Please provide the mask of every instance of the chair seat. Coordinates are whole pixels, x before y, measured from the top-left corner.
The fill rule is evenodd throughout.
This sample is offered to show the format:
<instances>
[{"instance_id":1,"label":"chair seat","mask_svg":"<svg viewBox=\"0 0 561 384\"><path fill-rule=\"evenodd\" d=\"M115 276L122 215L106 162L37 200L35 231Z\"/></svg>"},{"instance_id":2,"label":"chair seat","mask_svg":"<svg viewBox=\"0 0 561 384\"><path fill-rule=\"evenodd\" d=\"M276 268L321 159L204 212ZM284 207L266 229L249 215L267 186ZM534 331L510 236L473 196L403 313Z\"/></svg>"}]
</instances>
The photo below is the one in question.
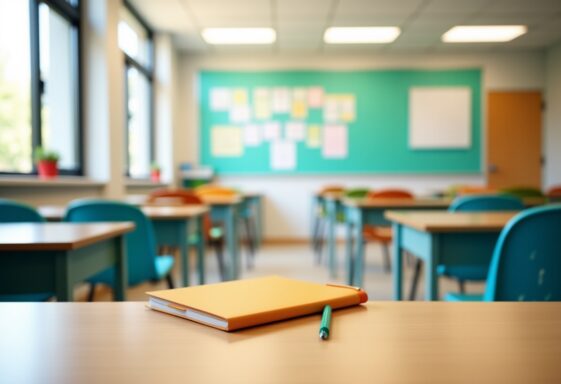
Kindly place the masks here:
<instances>
[{"instance_id":1,"label":"chair seat","mask_svg":"<svg viewBox=\"0 0 561 384\"><path fill-rule=\"evenodd\" d=\"M485 295L481 294L468 294L454 293L450 292L445 295L444 299L445 301L454 302L472 302L483 301Z\"/></svg>"},{"instance_id":2,"label":"chair seat","mask_svg":"<svg viewBox=\"0 0 561 384\"><path fill-rule=\"evenodd\" d=\"M366 241L374 241L389 244L392 240L392 229L389 227L384 227L365 225L363 229L363 236Z\"/></svg>"},{"instance_id":3,"label":"chair seat","mask_svg":"<svg viewBox=\"0 0 561 384\"><path fill-rule=\"evenodd\" d=\"M43 292L41 293L22 294L4 295L0 295L0 302L41 302L46 301L51 298L55 296L55 294L50 292Z\"/></svg>"},{"instance_id":4,"label":"chair seat","mask_svg":"<svg viewBox=\"0 0 561 384\"><path fill-rule=\"evenodd\" d=\"M453 266L439 265L437 268L438 275L458 279L464 281L485 281L487 277L488 269L486 266Z\"/></svg>"},{"instance_id":5,"label":"chair seat","mask_svg":"<svg viewBox=\"0 0 561 384\"><path fill-rule=\"evenodd\" d=\"M153 276L151 280L159 280L166 276L172 268L174 264L174 260L173 256L167 255L163 255L155 257L155 266L156 276ZM90 283L95 284L99 284L99 283L108 285L113 287L114 281L114 268L109 268L101 272L86 280ZM140 282L132 282L129 280L129 285L135 285Z\"/></svg>"}]
</instances>

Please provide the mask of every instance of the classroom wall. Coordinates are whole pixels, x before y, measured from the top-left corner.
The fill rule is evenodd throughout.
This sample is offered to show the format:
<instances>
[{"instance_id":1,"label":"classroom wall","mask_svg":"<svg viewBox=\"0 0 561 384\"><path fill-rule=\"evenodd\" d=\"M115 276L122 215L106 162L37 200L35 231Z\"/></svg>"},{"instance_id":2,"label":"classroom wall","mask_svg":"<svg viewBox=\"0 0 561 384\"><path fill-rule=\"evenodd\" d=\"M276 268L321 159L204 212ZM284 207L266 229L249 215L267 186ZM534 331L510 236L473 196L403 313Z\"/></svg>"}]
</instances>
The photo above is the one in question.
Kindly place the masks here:
<instances>
[{"instance_id":1,"label":"classroom wall","mask_svg":"<svg viewBox=\"0 0 561 384\"><path fill-rule=\"evenodd\" d=\"M425 69L464 68L479 67L483 69L483 90L543 90L545 86L544 64L546 59L544 53L531 51L516 53L476 53L416 55L345 55L331 56L327 54L310 56L300 55L275 55L220 54L200 56L183 55L179 58L178 67L179 84L176 95L178 102L176 140L185 150L175 152L175 163L188 162L197 163L199 158L197 73L202 69L225 70L324 69L342 70L388 68L416 68ZM335 183L347 186L366 186L374 188L397 186L408 188L419 194L427 194L456 183L485 184L485 174L476 175L438 175L378 175L328 176L254 176L220 177L219 182L243 189L262 192L266 196L265 215L265 236L272 239L295 239L309 236L310 199L313 193L325 185ZM482 164L485 163L485 143L483 139L482 148ZM485 133L485 111L483 107L482 130Z\"/></svg>"},{"instance_id":2,"label":"classroom wall","mask_svg":"<svg viewBox=\"0 0 561 384\"><path fill-rule=\"evenodd\" d=\"M546 92L545 99L546 103L545 118L545 148L546 160L544 172L544 187L548 187L561 184L561 43L553 48L549 49L546 55Z\"/></svg>"}]
</instances>

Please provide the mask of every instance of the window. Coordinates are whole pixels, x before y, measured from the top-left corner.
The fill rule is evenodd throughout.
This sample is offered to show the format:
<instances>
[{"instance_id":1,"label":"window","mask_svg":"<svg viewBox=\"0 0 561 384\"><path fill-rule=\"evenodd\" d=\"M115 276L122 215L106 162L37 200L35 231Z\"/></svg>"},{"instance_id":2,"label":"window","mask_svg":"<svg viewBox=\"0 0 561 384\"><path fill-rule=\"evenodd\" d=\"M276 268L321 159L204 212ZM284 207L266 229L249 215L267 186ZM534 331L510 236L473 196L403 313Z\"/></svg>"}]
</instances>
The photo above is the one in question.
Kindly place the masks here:
<instances>
[{"instance_id":1,"label":"window","mask_svg":"<svg viewBox=\"0 0 561 384\"><path fill-rule=\"evenodd\" d=\"M59 168L61 174L82 174L81 125L80 39L80 8L78 0L38 0L22 1L0 0L0 173L35 173L32 158L32 148L40 146L56 151L60 154Z\"/></svg>"},{"instance_id":2,"label":"window","mask_svg":"<svg viewBox=\"0 0 561 384\"><path fill-rule=\"evenodd\" d=\"M118 30L119 40L119 45L125 56L125 94L127 119L126 140L127 148L126 152L127 176L134 178L148 178L150 171L150 165L154 158L153 141L153 48L152 31L129 3L125 2L121 12Z\"/></svg>"}]
</instances>

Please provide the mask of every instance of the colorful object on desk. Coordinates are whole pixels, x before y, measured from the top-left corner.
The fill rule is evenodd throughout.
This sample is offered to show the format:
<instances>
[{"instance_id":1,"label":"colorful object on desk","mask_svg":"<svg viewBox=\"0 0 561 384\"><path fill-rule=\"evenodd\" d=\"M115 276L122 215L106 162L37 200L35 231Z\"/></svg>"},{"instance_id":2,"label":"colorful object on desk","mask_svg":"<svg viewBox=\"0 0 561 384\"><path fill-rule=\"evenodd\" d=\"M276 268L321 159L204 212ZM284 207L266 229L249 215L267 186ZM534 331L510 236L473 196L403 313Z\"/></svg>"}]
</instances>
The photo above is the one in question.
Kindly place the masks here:
<instances>
[{"instance_id":1,"label":"colorful object on desk","mask_svg":"<svg viewBox=\"0 0 561 384\"><path fill-rule=\"evenodd\" d=\"M126 240L128 283L131 286L147 281L157 281L165 278L169 287L173 288L171 273L174 263L174 256L166 255L156 256L156 244L153 226L151 222L140 209L126 203L104 200L84 200L70 202L64 221L73 222L134 222L135 230L125 236ZM89 300L93 301L96 284L101 283L113 286L115 272L113 268L109 268L87 279L90 284Z\"/></svg>"},{"instance_id":2,"label":"colorful object on desk","mask_svg":"<svg viewBox=\"0 0 561 384\"><path fill-rule=\"evenodd\" d=\"M384 257L384 269L388 274L391 270L391 259L389 251L389 246L392 240L392 231L390 227L386 227L370 225L364 225L363 230L363 238L365 243L372 242L376 242L381 243ZM414 199L414 195L410 191L399 189L387 189L385 190L373 191L368 193L367 197L373 199L389 199L410 200Z\"/></svg>"},{"instance_id":3,"label":"colorful object on desk","mask_svg":"<svg viewBox=\"0 0 561 384\"><path fill-rule=\"evenodd\" d=\"M278 276L265 277L168 290L147 292L150 297L148 305L152 309L184 318L226 331L232 331L257 325L303 316L320 312L327 304L336 309L362 304L368 300L366 292L354 287L326 285L291 279Z\"/></svg>"},{"instance_id":4,"label":"colorful object on desk","mask_svg":"<svg viewBox=\"0 0 561 384\"><path fill-rule=\"evenodd\" d=\"M499 190L499 193L513 196L521 198L521 199L526 198L541 198L545 197L543 193L540 189L531 187L512 187L510 188L504 188Z\"/></svg>"},{"instance_id":5,"label":"colorful object on desk","mask_svg":"<svg viewBox=\"0 0 561 384\"><path fill-rule=\"evenodd\" d=\"M156 204L169 202L174 200L183 205L204 205L204 204L200 197L193 193L192 191L184 189L173 189L164 188L153 191L148 197L148 203ZM221 280L225 280L225 269L223 253L224 247L224 234L222 228L218 226L213 226L209 215L207 213L203 219L203 232L206 238L206 242L214 248L216 254ZM193 238L188 239L189 244L196 244L199 239Z\"/></svg>"},{"instance_id":6,"label":"colorful object on desk","mask_svg":"<svg viewBox=\"0 0 561 384\"><path fill-rule=\"evenodd\" d=\"M332 311L331 306L327 305L324 308L322 316L321 323L319 331L319 335L320 339L325 340L329 338L330 331L331 315Z\"/></svg>"},{"instance_id":7,"label":"colorful object on desk","mask_svg":"<svg viewBox=\"0 0 561 384\"><path fill-rule=\"evenodd\" d=\"M32 207L18 202L6 199L0 199L0 223L24 223L28 222L35 223L40 223L45 222L44 218ZM46 301L55 295L51 292L37 292L39 293L21 294L16 294L4 295L0 294L0 301L15 302L24 302Z\"/></svg>"},{"instance_id":8,"label":"colorful object on desk","mask_svg":"<svg viewBox=\"0 0 561 384\"><path fill-rule=\"evenodd\" d=\"M451 301L561 301L561 262L560 253L561 223L561 205L527 209L510 220L501 233L494 250L487 280L485 295L467 295L448 293L444 299Z\"/></svg>"}]
</instances>

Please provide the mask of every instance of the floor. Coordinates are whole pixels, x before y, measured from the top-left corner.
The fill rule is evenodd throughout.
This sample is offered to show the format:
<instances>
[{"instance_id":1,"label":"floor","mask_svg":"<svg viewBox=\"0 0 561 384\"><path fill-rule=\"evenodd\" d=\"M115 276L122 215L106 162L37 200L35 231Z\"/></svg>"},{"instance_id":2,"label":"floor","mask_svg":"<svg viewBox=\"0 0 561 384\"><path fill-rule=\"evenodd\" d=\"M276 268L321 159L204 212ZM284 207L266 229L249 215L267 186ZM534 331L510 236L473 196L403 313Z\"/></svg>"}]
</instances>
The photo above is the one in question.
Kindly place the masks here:
<instances>
[{"instance_id":1,"label":"floor","mask_svg":"<svg viewBox=\"0 0 561 384\"><path fill-rule=\"evenodd\" d=\"M249 271L245 266L247 254L246 249L242 250L243 271L242 278L247 278L271 275L276 275L318 282L335 282L344 284L344 247L341 243L338 248L338 260L339 272L336 279L330 279L326 266L317 264L309 244L293 244L291 245L266 245L262 246L255 258L255 266ZM380 246L376 244L371 244L367 246L366 257L366 269L364 283L364 288L368 293L370 300L392 300L392 275L383 271L382 254ZM147 297L144 292L148 291L167 288L167 284L163 281L158 283L146 283L130 288L127 292L127 299L131 301L145 301ZM209 249L206 256L207 283L215 283L220 281L216 259L213 252ZM111 289L99 285L96 290L95 301L107 301L112 299ZM442 278L440 282L440 294L450 291L457 291L457 284L453 281ZM408 295L412 272L412 268L406 265L404 272L406 284L403 292ZM89 287L83 286L77 289L75 293L76 300L85 301ZM195 255L191 254L191 281L195 284L198 280L196 274ZM469 284L466 289L470 292L483 292L484 288L483 284ZM423 288L424 280L420 278L417 299L423 299ZM181 280L177 264L174 270L174 279L177 287Z\"/></svg>"}]
</instances>

